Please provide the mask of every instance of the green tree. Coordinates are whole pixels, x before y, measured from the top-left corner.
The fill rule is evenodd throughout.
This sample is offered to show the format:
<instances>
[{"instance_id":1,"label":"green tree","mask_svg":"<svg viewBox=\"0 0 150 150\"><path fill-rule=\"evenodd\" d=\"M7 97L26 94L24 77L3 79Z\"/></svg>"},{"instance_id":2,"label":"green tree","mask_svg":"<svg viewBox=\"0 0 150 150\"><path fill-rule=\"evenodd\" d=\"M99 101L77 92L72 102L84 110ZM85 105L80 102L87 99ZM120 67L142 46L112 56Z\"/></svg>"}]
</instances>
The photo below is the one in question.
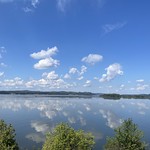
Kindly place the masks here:
<instances>
[{"instance_id":1,"label":"green tree","mask_svg":"<svg viewBox=\"0 0 150 150\"><path fill-rule=\"evenodd\" d=\"M92 150L93 147L95 143L94 141L94 137L90 134L92 133L84 133L83 130L79 130L75 131L72 127L71 128L68 124L62 123L58 125L57 125L54 130L53 132L47 134L45 143L44 144L42 150Z\"/></svg>"},{"instance_id":2,"label":"green tree","mask_svg":"<svg viewBox=\"0 0 150 150\"><path fill-rule=\"evenodd\" d=\"M18 145L15 139L15 131L11 124L9 125L8 125L2 120L0 120L0 150L16 150L20 149L18 147Z\"/></svg>"},{"instance_id":3,"label":"green tree","mask_svg":"<svg viewBox=\"0 0 150 150\"><path fill-rule=\"evenodd\" d=\"M143 132L139 130L137 125L132 122L132 119L127 119L129 120L125 120L121 126L115 129L115 133L116 133L114 137L110 138L111 137L107 138L106 146L105 144L104 148L106 150L144 150L146 149L146 145L145 142L141 141L141 140L143 137Z\"/></svg>"}]
</instances>

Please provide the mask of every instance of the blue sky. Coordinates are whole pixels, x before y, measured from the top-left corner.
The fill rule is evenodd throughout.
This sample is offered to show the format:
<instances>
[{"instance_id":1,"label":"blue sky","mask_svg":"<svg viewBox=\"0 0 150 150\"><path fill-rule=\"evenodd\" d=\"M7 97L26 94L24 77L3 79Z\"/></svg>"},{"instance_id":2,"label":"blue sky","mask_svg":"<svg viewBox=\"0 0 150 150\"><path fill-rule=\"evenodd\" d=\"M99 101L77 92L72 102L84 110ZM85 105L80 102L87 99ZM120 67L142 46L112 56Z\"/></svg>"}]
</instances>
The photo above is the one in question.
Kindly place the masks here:
<instances>
[{"instance_id":1,"label":"blue sky","mask_svg":"<svg viewBox=\"0 0 150 150\"><path fill-rule=\"evenodd\" d=\"M150 61L150 8L149 10L150 0L75 0L0 0L0 90L23 90L21 89L52 91L56 90L77 91L103 92L130 93L149 93L150 89L150 73L149 69Z\"/></svg>"}]
</instances>

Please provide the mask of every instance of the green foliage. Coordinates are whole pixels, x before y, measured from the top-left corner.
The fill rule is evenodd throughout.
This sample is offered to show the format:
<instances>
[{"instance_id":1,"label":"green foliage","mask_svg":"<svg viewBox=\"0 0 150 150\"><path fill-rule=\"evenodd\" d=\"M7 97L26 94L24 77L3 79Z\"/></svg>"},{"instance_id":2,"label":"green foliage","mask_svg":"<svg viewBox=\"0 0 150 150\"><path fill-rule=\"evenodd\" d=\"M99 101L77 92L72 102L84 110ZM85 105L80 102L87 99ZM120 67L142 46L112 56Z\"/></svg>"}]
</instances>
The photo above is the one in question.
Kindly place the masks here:
<instances>
[{"instance_id":1,"label":"green foliage","mask_svg":"<svg viewBox=\"0 0 150 150\"><path fill-rule=\"evenodd\" d=\"M127 119L129 120L125 120L121 126L115 129L115 133L116 133L114 137L112 138L107 138L107 142L104 148L106 150L145 150L146 148L146 144L143 142L141 140L143 136L143 132L138 129L137 125L133 123L131 119Z\"/></svg>"},{"instance_id":2,"label":"green foliage","mask_svg":"<svg viewBox=\"0 0 150 150\"><path fill-rule=\"evenodd\" d=\"M18 145L15 139L15 131L11 124L9 125L8 125L2 120L0 120L0 150L16 150L20 149L18 147Z\"/></svg>"},{"instance_id":3,"label":"green foliage","mask_svg":"<svg viewBox=\"0 0 150 150\"><path fill-rule=\"evenodd\" d=\"M109 99L118 100L122 97L120 96L122 95L113 93L111 94L103 94L99 96L103 98L105 99Z\"/></svg>"},{"instance_id":4,"label":"green foliage","mask_svg":"<svg viewBox=\"0 0 150 150\"><path fill-rule=\"evenodd\" d=\"M94 143L95 145L94 138L91 134L92 133L85 133L81 130L78 130L76 131L67 124L62 123L58 125L57 125L54 130L53 132L47 134L45 143L44 144L42 150L92 150Z\"/></svg>"},{"instance_id":5,"label":"green foliage","mask_svg":"<svg viewBox=\"0 0 150 150\"><path fill-rule=\"evenodd\" d=\"M123 94L119 95L121 94L109 93L111 94L100 94L100 98L101 97L105 99L107 99L118 100L122 98L125 99L150 99L150 94Z\"/></svg>"}]
</instances>

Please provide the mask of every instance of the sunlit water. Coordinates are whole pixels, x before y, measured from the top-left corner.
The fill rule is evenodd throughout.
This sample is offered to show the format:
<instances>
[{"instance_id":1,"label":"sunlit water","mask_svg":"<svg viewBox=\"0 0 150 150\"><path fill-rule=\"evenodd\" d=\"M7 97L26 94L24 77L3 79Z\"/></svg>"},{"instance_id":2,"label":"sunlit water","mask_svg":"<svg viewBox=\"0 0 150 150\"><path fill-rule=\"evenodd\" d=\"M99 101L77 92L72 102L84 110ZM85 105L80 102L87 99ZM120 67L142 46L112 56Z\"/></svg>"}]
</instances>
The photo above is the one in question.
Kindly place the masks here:
<instances>
[{"instance_id":1,"label":"sunlit water","mask_svg":"<svg viewBox=\"0 0 150 150\"><path fill-rule=\"evenodd\" d=\"M99 98L84 99L82 98L58 98L30 95L0 95L0 119L4 119L6 123L11 123L14 127L16 131L16 137L18 142L21 149L26 149L30 150L34 148L41 148L43 143L45 139L45 134L53 129L55 125L61 122L66 122L70 124L73 128L78 129L82 129L87 132L92 132L95 137L96 144L94 150L98 150L102 149L106 141L106 137L115 135L113 129L121 124L122 120L129 118L132 118L135 123L138 124L139 128L144 131L144 140L148 142L150 141L149 126L150 128L150 100L128 100L124 99L120 100L106 100Z\"/></svg>"}]
</instances>

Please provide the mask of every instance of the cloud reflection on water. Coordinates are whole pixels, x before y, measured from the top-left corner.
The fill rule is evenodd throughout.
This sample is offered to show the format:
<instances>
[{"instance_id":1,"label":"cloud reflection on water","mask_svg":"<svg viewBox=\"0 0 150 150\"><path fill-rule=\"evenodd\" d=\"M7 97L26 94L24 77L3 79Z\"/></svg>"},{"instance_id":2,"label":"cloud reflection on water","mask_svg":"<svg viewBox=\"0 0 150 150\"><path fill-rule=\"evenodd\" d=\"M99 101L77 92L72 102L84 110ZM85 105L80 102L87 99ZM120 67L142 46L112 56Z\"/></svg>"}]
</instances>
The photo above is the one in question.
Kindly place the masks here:
<instances>
[{"instance_id":1,"label":"cloud reflection on water","mask_svg":"<svg viewBox=\"0 0 150 150\"><path fill-rule=\"evenodd\" d=\"M118 118L117 115L116 115L112 112L108 110L101 109L98 111L102 114L103 118L107 119L107 124L106 122L107 126L111 127L109 128L114 128L112 129L119 127L117 126L121 125L122 121L122 119Z\"/></svg>"},{"instance_id":2,"label":"cloud reflection on water","mask_svg":"<svg viewBox=\"0 0 150 150\"><path fill-rule=\"evenodd\" d=\"M37 133L31 133L27 135L26 136L27 139L37 143L43 143L45 140L45 136L41 134Z\"/></svg>"},{"instance_id":3,"label":"cloud reflection on water","mask_svg":"<svg viewBox=\"0 0 150 150\"><path fill-rule=\"evenodd\" d=\"M31 121L31 127L35 129L37 133L38 132L42 132L40 133L45 134L49 131L50 131L50 127L48 126L49 125L38 121Z\"/></svg>"},{"instance_id":4,"label":"cloud reflection on water","mask_svg":"<svg viewBox=\"0 0 150 150\"><path fill-rule=\"evenodd\" d=\"M7 101L0 101L0 108L3 109L9 109L13 111L17 111L21 109L22 108L22 104L15 100L16 101L11 101L5 100Z\"/></svg>"},{"instance_id":5,"label":"cloud reflection on water","mask_svg":"<svg viewBox=\"0 0 150 150\"><path fill-rule=\"evenodd\" d=\"M45 132L52 131L56 124L62 122L67 122L77 129L82 129L87 131L91 131L94 135L96 140L99 140L106 137L105 130L111 130L117 127L121 124L123 120L130 117L132 118L141 116L142 117L146 115L146 114L150 112L150 102L147 100L120 100L116 101L112 100L106 100L98 98L89 99L85 99L71 98L73 99L65 98L38 97L30 96L25 96L19 97L15 96L11 96L6 99L0 97L0 112L5 110L10 110L10 116L12 113L11 111L18 112L18 114L23 111L27 113L36 113L36 118L33 114L32 119L29 121L31 130L27 135L25 135L27 139L31 140L37 143L43 142L45 138ZM1 113L0 113L0 117L1 117ZM102 135L101 130L103 133Z\"/></svg>"}]
</instances>

